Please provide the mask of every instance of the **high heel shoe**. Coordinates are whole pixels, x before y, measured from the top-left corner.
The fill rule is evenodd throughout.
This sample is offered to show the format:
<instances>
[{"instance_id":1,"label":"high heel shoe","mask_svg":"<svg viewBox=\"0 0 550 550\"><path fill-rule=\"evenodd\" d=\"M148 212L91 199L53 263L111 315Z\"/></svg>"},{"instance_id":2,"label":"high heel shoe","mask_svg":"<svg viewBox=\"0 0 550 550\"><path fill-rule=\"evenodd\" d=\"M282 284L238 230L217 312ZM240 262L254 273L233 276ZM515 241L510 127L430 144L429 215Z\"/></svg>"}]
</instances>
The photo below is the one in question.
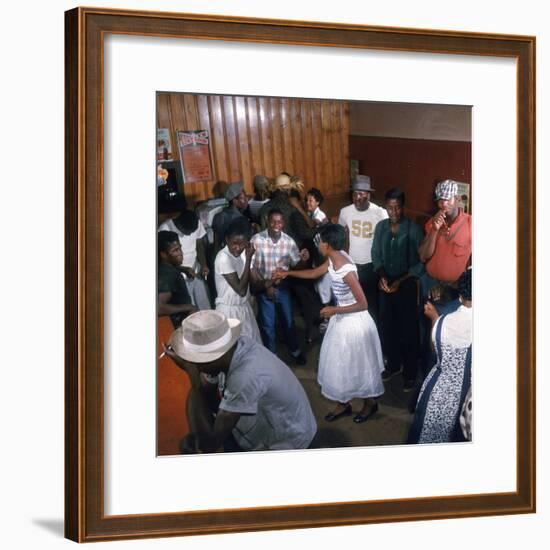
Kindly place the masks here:
<instances>
[{"instance_id":1,"label":"high heel shoe","mask_svg":"<svg viewBox=\"0 0 550 550\"><path fill-rule=\"evenodd\" d=\"M359 413L354 416L353 421L355 423L362 423L366 421L373 415L377 412L379 407L377 402L375 403L367 414L363 414Z\"/></svg>"},{"instance_id":2,"label":"high heel shoe","mask_svg":"<svg viewBox=\"0 0 550 550\"><path fill-rule=\"evenodd\" d=\"M352 413L352 409L351 404L348 404L342 411L338 413L330 412L324 417L325 421L330 422L332 422L344 416L350 416Z\"/></svg>"}]
</instances>

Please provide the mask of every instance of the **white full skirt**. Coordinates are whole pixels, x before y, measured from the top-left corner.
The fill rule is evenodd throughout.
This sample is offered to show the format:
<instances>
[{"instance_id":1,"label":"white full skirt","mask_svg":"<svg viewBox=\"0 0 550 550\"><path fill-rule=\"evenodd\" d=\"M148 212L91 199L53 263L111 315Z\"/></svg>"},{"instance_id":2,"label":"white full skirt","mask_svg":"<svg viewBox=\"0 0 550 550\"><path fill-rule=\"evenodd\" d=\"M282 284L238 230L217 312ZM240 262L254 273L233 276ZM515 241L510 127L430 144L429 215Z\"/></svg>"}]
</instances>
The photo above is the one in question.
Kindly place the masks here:
<instances>
[{"instance_id":1,"label":"white full skirt","mask_svg":"<svg viewBox=\"0 0 550 550\"><path fill-rule=\"evenodd\" d=\"M330 318L329 325L324 337L320 353L318 379L322 394L330 400L344 403L356 398L375 397L384 394L384 386L380 375L384 368L380 341L374 321L367 310L345 314L338 314Z\"/></svg>"},{"instance_id":2,"label":"white full skirt","mask_svg":"<svg viewBox=\"0 0 550 550\"><path fill-rule=\"evenodd\" d=\"M241 334L249 337L261 344L262 344L262 340L255 316L251 306L248 302L241 305L216 304L216 310L224 313L226 317L240 320L242 324L241 327Z\"/></svg>"}]
</instances>

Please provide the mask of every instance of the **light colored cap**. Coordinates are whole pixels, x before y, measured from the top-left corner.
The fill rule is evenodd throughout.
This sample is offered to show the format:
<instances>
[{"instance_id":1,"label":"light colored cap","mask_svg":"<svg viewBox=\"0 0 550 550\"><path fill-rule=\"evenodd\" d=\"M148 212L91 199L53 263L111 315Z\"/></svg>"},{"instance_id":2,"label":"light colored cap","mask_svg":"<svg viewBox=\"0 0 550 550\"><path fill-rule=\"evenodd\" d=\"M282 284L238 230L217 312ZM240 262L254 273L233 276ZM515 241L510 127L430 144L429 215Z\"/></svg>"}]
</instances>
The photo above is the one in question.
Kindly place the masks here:
<instances>
[{"instance_id":1,"label":"light colored cap","mask_svg":"<svg viewBox=\"0 0 550 550\"><path fill-rule=\"evenodd\" d=\"M284 174L279 174L275 179L274 183L274 187L275 189L279 189L288 190L292 188L290 177Z\"/></svg>"},{"instance_id":2,"label":"light colored cap","mask_svg":"<svg viewBox=\"0 0 550 550\"><path fill-rule=\"evenodd\" d=\"M241 322L236 319L229 319L221 312L214 310L201 310L189 316L182 322L182 326L173 333L170 339L170 343L176 354L185 360L194 363L206 363L214 361L222 356L235 344L241 333Z\"/></svg>"},{"instance_id":3,"label":"light colored cap","mask_svg":"<svg viewBox=\"0 0 550 550\"><path fill-rule=\"evenodd\" d=\"M458 195L458 185L454 180L447 179L438 183L437 184L435 190L435 199L436 201L441 199L445 200L449 200Z\"/></svg>"},{"instance_id":4,"label":"light colored cap","mask_svg":"<svg viewBox=\"0 0 550 550\"><path fill-rule=\"evenodd\" d=\"M364 175L357 175L354 180L351 188L355 191L367 191L372 192L376 190L371 187L371 177Z\"/></svg>"}]
</instances>

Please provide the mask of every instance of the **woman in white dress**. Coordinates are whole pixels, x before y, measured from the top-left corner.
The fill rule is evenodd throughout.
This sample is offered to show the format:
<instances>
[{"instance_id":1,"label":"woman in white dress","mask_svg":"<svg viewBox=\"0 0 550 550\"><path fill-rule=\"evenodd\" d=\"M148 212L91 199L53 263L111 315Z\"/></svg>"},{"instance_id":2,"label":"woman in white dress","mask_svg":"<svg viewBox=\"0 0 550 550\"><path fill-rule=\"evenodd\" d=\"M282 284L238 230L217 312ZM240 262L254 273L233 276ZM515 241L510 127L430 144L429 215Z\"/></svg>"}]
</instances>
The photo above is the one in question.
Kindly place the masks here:
<instances>
[{"instance_id":1,"label":"woman in white dress","mask_svg":"<svg viewBox=\"0 0 550 550\"><path fill-rule=\"evenodd\" d=\"M226 246L219 251L216 257L214 266L217 295L216 302L216 310L223 312L227 318L239 319L242 323L241 334L250 337L261 344L262 342L258 326L250 302L249 281L251 260L255 249L249 244L249 230L247 221L243 224L243 220L237 219L230 224L226 232Z\"/></svg>"},{"instance_id":2,"label":"woman in white dress","mask_svg":"<svg viewBox=\"0 0 550 550\"><path fill-rule=\"evenodd\" d=\"M346 237L344 227L329 223L320 230L320 251L327 259L323 264L313 269L297 271L276 271L276 277L280 278L293 277L307 279L316 279L328 272L331 278L332 289L337 305L324 307L320 312L323 317L331 319L321 347L318 378L322 394L329 399L337 403L333 410L325 416L325 420L331 422L341 417L352 415L351 399L363 398L362 410L352 418L355 423L364 422L378 410L377 398L385 392L380 373L384 370L380 341L375 324L367 310L367 301L358 280L356 267L348 254L343 251Z\"/></svg>"}]
</instances>

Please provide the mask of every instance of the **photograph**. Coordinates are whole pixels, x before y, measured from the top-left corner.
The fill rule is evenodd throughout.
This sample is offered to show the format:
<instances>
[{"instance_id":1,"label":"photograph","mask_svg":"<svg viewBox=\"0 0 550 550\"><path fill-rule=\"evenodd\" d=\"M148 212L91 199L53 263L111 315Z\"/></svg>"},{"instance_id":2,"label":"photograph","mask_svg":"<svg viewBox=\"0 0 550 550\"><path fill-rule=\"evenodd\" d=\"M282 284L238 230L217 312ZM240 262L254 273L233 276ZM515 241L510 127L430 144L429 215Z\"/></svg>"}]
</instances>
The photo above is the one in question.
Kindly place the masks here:
<instances>
[{"instance_id":1,"label":"photograph","mask_svg":"<svg viewBox=\"0 0 550 550\"><path fill-rule=\"evenodd\" d=\"M80 541L380 523L533 512L535 508L535 427L534 372L535 317L534 38L319 22L78 8L66 13L66 297L66 537ZM508 197L512 215L494 231L497 197ZM494 269L504 257L515 269ZM173 70L175 60L185 61L185 71Z\"/></svg>"},{"instance_id":2,"label":"photograph","mask_svg":"<svg viewBox=\"0 0 550 550\"><path fill-rule=\"evenodd\" d=\"M157 426L159 456L200 453L334 448L379 445L468 442L472 440L471 356L472 340L472 205L463 203L464 189L471 186L471 106L247 96L222 96L158 91L156 98L157 128L167 128L176 142L185 184L173 196L158 187L157 210L158 309Z\"/></svg>"},{"instance_id":3,"label":"photograph","mask_svg":"<svg viewBox=\"0 0 550 550\"><path fill-rule=\"evenodd\" d=\"M456 5L429 0L376 2L296 0L105 0L89 3L33 1L3 5L2 149L8 174L15 145L41 169L38 177L3 182L1 219L5 262L2 299L3 433L1 516L5 549L65 550L93 542L94 548L256 550L354 548L457 550L487 541L498 550L547 549L550 538L550 477L544 471L550 455L550 402L544 395L549 382L549 317L550 219L547 215L550 135L550 28L544 2L467 2ZM33 303L21 298L32 289Z\"/></svg>"}]
</instances>

